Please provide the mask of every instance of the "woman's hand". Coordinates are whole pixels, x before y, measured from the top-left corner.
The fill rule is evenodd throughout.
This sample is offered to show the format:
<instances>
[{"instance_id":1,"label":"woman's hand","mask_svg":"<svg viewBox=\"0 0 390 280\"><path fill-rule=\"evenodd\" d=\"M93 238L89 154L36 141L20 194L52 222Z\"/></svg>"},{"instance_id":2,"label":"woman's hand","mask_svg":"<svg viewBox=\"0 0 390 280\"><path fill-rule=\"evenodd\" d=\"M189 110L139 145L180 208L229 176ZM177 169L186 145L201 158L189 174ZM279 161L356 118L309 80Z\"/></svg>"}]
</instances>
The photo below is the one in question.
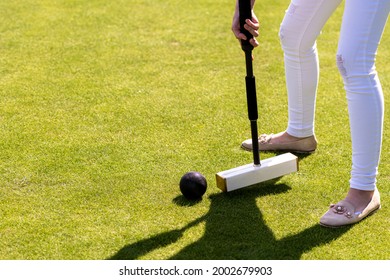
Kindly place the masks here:
<instances>
[{"instance_id":1,"label":"woman's hand","mask_svg":"<svg viewBox=\"0 0 390 280\"><path fill-rule=\"evenodd\" d=\"M249 40L250 44L254 47L257 47L259 44L257 40L256 39L259 35L259 22L255 14L252 9L252 19L247 19L244 28L251 33L254 37ZM247 40L247 38L240 30L240 25L239 14L238 5L236 5L236 7L232 23L232 30L235 36L238 40Z\"/></svg>"}]
</instances>

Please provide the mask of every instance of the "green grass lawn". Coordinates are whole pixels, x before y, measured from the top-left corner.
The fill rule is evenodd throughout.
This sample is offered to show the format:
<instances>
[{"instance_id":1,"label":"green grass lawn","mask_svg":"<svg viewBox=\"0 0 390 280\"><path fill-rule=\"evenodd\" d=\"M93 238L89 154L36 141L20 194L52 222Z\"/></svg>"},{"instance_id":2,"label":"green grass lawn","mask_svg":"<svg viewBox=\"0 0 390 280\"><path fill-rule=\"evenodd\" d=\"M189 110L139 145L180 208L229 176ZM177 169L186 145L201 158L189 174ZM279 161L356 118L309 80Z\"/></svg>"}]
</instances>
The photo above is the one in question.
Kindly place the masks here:
<instances>
[{"instance_id":1,"label":"green grass lawn","mask_svg":"<svg viewBox=\"0 0 390 280\"><path fill-rule=\"evenodd\" d=\"M335 64L335 58L342 7L330 19L318 41L321 62L321 73L316 112L316 132L319 142L318 151L312 155L300 158L300 172L224 195L216 186L215 173L252 162L252 154L239 149L241 141L251 136L246 112L244 55L229 29L235 1L123 0L24 0L26 1L0 1L0 259L249 259L389 259L390 233L390 115L386 112L383 147L378 184L382 197L382 208L377 214L354 226L335 230L320 227L317 222L329 204L343 198L347 191L351 163L347 108L342 82ZM258 1L255 12L261 21L260 47L255 50L254 71L256 76L259 108L259 129L261 133L278 132L286 128L287 104L282 54L278 36L278 29L289 0ZM191 204L182 197L178 185L181 176L192 169L204 174L208 181L208 189L201 202ZM388 108L390 100L390 26L385 32L378 54L377 64ZM267 152L262 158L275 156Z\"/></svg>"}]
</instances>

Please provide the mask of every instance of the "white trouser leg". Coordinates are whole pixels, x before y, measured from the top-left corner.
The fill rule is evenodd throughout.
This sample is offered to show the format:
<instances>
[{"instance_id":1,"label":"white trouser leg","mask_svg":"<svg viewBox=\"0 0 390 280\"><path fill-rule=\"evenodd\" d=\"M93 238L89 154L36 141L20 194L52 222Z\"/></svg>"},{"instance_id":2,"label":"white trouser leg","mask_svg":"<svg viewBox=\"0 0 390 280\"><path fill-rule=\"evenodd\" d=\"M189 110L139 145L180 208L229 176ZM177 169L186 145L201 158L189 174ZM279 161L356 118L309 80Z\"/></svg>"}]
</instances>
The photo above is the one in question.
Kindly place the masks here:
<instances>
[{"instance_id":1,"label":"white trouser leg","mask_svg":"<svg viewBox=\"0 0 390 280\"><path fill-rule=\"evenodd\" d=\"M318 58L316 44L316 39L324 25L328 19L343 0L292 0L281 25L279 34L284 54L287 89L288 93L289 120L287 130L290 135L297 137L306 137L314 134L314 123L315 103L319 72Z\"/></svg>"},{"instance_id":2,"label":"white trouser leg","mask_svg":"<svg viewBox=\"0 0 390 280\"><path fill-rule=\"evenodd\" d=\"M346 0L345 8L341 30L337 56L337 63L344 82L348 103L352 143L352 167L350 184L351 188L363 190L374 190L376 185L376 178L378 171L382 139L384 105L382 88L375 67L376 52L386 23L390 8L390 0Z\"/></svg>"},{"instance_id":3,"label":"white trouser leg","mask_svg":"<svg viewBox=\"0 0 390 280\"><path fill-rule=\"evenodd\" d=\"M375 57L378 46L390 9L390 0L346 0L337 57L337 64L343 79L347 95L350 120L353 151L351 177L350 184L352 188L364 190L371 190L375 189L382 140L383 118L384 105L382 89L375 68ZM318 82L319 68L316 44L316 39L327 20L343 0L292 0L281 25L280 32L280 37L284 54L289 110L289 119L287 131L290 135L298 137L306 137L314 134L314 125L315 103Z\"/></svg>"}]
</instances>

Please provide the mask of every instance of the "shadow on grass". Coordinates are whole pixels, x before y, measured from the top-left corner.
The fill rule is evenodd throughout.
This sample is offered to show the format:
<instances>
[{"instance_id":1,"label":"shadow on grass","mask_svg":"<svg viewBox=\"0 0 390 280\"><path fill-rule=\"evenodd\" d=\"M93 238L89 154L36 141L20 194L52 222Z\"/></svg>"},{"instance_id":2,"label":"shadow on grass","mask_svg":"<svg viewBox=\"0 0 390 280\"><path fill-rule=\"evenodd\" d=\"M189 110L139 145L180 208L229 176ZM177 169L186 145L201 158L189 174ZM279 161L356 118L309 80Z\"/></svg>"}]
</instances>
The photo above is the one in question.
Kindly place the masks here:
<instances>
[{"instance_id":1,"label":"shadow on grass","mask_svg":"<svg viewBox=\"0 0 390 280\"><path fill-rule=\"evenodd\" d=\"M291 153L298 157L298 159L299 161L305 159L307 157L311 156L311 155L316 152L309 153L303 152L289 152ZM261 153L266 153L270 154L281 155L290 151L264 151Z\"/></svg>"},{"instance_id":2,"label":"shadow on grass","mask_svg":"<svg viewBox=\"0 0 390 280\"><path fill-rule=\"evenodd\" d=\"M339 237L350 228L330 229L315 225L300 232L281 239L276 239L272 231L263 220L263 216L256 202L257 197L281 194L287 191L291 188L283 184L278 184L274 181L267 184L263 184L230 193L222 193L209 196L211 203L209 212L188 224L183 228L162 233L129 245L125 246L109 259L113 260L124 259L137 259L156 249L162 248L178 241L183 235L185 231L200 223L205 221L205 233L200 239L184 248L170 258L174 260L213 259L225 260L232 259L241 259L245 260L259 259L286 260L299 259L303 253L321 245L331 242ZM173 202L183 206L191 208L191 204L186 203L182 197L176 197Z\"/></svg>"}]
</instances>

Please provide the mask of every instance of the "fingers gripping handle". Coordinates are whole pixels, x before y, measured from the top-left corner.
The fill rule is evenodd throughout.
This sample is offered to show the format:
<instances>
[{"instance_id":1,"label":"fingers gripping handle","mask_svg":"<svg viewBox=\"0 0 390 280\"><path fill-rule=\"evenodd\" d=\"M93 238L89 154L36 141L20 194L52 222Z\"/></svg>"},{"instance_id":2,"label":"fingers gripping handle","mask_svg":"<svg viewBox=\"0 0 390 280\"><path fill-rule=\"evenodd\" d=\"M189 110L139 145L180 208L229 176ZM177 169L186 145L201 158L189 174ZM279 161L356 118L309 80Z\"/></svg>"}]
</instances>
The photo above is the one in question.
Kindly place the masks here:
<instances>
[{"instance_id":1,"label":"fingers gripping handle","mask_svg":"<svg viewBox=\"0 0 390 280\"><path fill-rule=\"evenodd\" d=\"M243 34L247 37L247 40L241 40L241 45L243 50L245 51L249 51L253 50L253 46L249 43L249 40L254 37L251 33L244 28L246 18L247 19L251 19L252 15L251 0L239 0L239 5L240 25L240 29Z\"/></svg>"}]
</instances>

